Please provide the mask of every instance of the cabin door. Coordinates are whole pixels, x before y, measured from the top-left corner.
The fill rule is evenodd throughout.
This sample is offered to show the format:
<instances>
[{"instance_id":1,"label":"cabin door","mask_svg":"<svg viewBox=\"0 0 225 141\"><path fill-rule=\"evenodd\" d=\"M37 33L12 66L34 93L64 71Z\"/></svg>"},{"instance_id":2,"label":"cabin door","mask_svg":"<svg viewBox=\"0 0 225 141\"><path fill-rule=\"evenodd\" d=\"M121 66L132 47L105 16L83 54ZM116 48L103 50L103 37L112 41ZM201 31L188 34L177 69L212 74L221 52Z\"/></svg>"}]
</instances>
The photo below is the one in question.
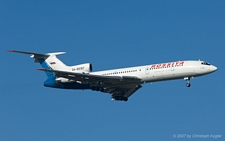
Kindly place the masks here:
<instances>
[{"instance_id":1,"label":"cabin door","mask_svg":"<svg viewBox=\"0 0 225 141\"><path fill-rule=\"evenodd\" d=\"M151 68L147 67L145 69L145 74L148 75L149 75L150 69Z\"/></svg>"}]
</instances>

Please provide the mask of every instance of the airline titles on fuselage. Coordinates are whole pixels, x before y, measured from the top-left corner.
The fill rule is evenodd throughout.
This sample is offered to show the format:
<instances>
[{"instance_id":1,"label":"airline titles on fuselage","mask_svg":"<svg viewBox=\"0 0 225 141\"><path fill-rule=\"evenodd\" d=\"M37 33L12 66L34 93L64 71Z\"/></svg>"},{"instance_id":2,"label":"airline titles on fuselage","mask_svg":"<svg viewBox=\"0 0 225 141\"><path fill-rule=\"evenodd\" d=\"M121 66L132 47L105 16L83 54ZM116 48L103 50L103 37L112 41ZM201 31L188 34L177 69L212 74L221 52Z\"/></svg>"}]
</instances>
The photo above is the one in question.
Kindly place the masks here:
<instances>
[{"instance_id":1,"label":"airline titles on fuselage","mask_svg":"<svg viewBox=\"0 0 225 141\"><path fill-rule=\"evenodd\" d=\"M150 70L154 69L167 68L174 67L183 66L184 65L184 61L180 61L176 62L165 63L159 64L154 64L149 67ZM121 71L117 71L109 73L103 74L101 75L110 75L121 74L126 73L137 72L137 70L125 70ZM142 69L138 70L141 71L141 70Z\"/></svg>"},{"instance_id":2,"label":"airline titles on fuselage","mask_svg":"<svg viewBox=\"0 0 225 141\"><path fill-rule=\"evenodd\" d=\"M150 69L154 69L163 68L173 67L182 66L184 65L184 61L180 62L181 61L177 62L173 62L169 63L157 64L151 65Z\"/></svg>"}]
</instances>

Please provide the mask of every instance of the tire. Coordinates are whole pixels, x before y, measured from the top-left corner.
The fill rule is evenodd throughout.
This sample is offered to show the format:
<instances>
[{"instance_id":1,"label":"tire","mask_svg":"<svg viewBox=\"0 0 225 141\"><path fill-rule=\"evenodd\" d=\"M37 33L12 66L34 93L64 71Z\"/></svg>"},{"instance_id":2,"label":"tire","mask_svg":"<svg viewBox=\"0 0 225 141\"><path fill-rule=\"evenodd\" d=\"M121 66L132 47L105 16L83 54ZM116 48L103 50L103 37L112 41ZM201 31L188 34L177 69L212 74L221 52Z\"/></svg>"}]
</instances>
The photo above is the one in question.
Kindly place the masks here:
<instances>
[{"instance_id":1,"label":"tire","mask_svg":"<svg viewBox=\"0 0 225 141\"><path fill-rule=\"evenodd\" d=\"M189 87L192 85L190 83L186 83L186 86Z\"/></svg>"}]
</instances>

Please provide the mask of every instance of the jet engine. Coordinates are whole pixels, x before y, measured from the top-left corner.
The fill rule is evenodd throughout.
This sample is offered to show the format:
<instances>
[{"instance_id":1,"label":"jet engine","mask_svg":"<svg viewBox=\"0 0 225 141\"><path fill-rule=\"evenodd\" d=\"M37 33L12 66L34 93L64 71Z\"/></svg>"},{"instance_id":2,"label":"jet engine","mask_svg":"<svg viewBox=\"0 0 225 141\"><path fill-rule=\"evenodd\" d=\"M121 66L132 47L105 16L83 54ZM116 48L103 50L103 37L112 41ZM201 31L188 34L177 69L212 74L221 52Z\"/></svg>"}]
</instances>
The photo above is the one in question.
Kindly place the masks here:
<instances>
[{"instance_id":1,"label":"jet engine","mask_svg":"<svg viewBox=\"0 0 225 141\"><path fill-rule=\"evenodd\" d=\"M58 83L69 83L74 82L74 80L66 79L68 78L59 77L54 80Z\"/></svg>"},{"instance_id":2,"label":"jet engine","mask_svg":"<svg viewBox=\"0 0 225 141\"><path fill-rule=\"evenodd\" d=\"M76 66L70 66L71 70L75 72L92 72L92 64L88 63L84 63L86 64L74 65Z\"/></svg>"},{"instance_id":3,"label":"jet engine","mask_svg":"<svg viewBox=\"0 0 225 141\"><path fill-rule=\"evenodd\" d=\"M73 72L82 73L88 73L92 71L92 64L88 63L84 63L86 64L81 64L73 66L69 66L69 70ZM54 80L58 83L73 83L71 82L81 83L81 82L73 80L74 79L70 79L62 77L59 77Z\"/></svg>"}]
</instances>

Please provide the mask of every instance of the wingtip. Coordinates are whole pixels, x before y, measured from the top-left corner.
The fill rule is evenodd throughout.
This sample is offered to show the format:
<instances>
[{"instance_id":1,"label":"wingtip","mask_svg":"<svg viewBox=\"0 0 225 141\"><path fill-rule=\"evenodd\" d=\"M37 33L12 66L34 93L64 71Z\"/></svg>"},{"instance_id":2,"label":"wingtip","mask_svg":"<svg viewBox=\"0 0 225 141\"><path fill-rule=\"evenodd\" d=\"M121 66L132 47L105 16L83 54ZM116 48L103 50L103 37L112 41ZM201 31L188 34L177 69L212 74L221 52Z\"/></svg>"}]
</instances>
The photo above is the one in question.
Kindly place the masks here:
<instances>
[{"instance_id":1,"label":"wingtip","mask_svg":"<svg viewBox=\"0 0 225 141\"><path fill-rule=\"evenodd\" d=\"M44 70L44 68L39 68L36 70Z\"/></svg>"},{"instance_id":2,"label":"wingtip","mask_svg":"<svg viewBox=\"0 0 225 141\"><path fill-rule=\"evenodd\" d=\"M15 52L15 50L8 50L8 52Z\"/></svg>"}]
</instances>

